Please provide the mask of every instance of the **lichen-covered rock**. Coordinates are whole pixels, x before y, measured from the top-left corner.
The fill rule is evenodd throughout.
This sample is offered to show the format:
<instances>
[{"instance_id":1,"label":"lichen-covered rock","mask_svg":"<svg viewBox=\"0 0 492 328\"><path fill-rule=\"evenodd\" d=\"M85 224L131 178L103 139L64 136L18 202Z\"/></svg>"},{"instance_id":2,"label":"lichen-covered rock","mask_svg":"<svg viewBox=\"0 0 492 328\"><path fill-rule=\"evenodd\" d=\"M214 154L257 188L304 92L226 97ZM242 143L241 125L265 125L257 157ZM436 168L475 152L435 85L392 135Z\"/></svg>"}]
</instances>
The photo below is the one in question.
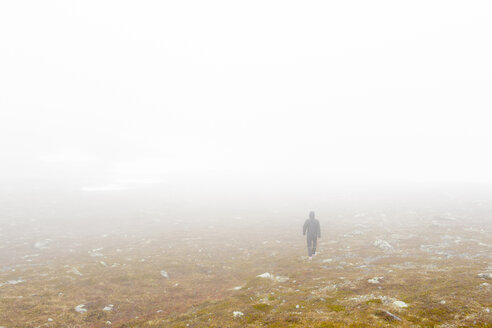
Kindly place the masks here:
<instances>
[{"instance_id":1,"label":"lichen-covered rock","mask_svg":"<svg viewBox=\"0 0 492 328\"><path fill-rule=\"evenodd\" d=\"M240 311L234 311L233 313L233 317L236 318L238 318L244 316L244 313Z\"/></svg>"},{"instance_id":2,"label":"lichen-covered rock","mask_svg":"<svg viewBox=\"0 0 492 328\"><path fill-rule=\"evenodd\" d=\"M386 241L385 240L377 239L373 244L373 246L379 248L383 250L389 250L393 249L393 246Z\"/></svg>"}]
</instances>

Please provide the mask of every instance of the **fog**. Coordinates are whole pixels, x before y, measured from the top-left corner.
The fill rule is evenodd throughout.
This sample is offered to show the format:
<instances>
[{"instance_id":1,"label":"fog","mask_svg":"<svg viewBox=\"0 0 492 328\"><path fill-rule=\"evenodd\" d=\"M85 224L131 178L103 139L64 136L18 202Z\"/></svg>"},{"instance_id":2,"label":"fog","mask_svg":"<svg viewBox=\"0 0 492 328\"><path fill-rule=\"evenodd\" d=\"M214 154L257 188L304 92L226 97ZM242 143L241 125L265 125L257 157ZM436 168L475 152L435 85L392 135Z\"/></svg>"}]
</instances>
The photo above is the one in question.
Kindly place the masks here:
<instances>
[{"instance_id":1,"label":"fog","mask_svg":"<svg viewBox=\"0 0 492 328\"><path fill-rule=\"evenodd\" d=\"M0 2L0 294L0 328L49 326L124 326L140 318L163 320L162 327L170 327L193 306L203 306L211 313L217 310L202 302L227 299L238 307L213 319L189 319L188 326L246 326L242 314L260 326L274 319L254 316L231 295L232 284L239 284L280 313L298 316L300 298L276 304L269 297L287 287L300 293L314 287L295 275L306 275L334 287L329 293L349 288L353 298L322 294L323 299L334 299L368 327L375 314L351 307L355 299L365 302L374 298L357 281L379 284L378 275L384 275L395 287L406 274L428 282L444 270L451 280L463 276L462 268L467 267L470 274L446 312L456 316L436 319L436 313L424 312L421 294L407 296L409 316L393 310L401 322L442 322L463 326L472 322L490 323L489 285L482 285L491 270L492 159L491 144L492 72L492 4L488 1L358 1L340 2L312 1L21 1ZM324 237L318 249L322 255L306 270L305 240L300 231L311 210L316 212ZM399 304L402 290L384 285L375 292L382 307ZM277 286L259 298L263 290L249 285L254 278L270 277ZM15 298L26 309L36 308L40 314L23 311L19 318L11 314ZM320 318L305 313L296 321L310 326ZM436 297L446 297L444 283L433 289ZM458 305L470 302L470 314L460 314ZM36 304L39 286L46 286L46 294ZM353 324L337 314L330 322ZM93 312L103 306L115 316ZM98 291L96 279L112 291ZM56 307L53 295L67 297ZM336 284L333 279L348 279L350 285ZM137 278L139 271L157 277ZM292 310L278 309L292 301ZM268 270L274 275L257 276ZM398 320L384 313L385 320Z\"/></svg>"},{"instance_id":2,"label":"fog","mask_svg":"<svg viewBox=\"0 0 492 328\"><path fill-rule=\"evenodd\" d=\"M492 27L490 3L477 1L465 6L459 2L440 1L399 4L389 1L336 4L263 1L240 4L216 1L207 3L187 1L177 3L116 1L46 1L16 1L1 4L1 135L2 157L0 174L3 180L36 179L80 180L80 188L98 186L121 186L173 180L180 184L197 184L211 188L209 181L239 189L246 186L255 190L257 183L301 184L308 188L315 183L346 182L491 182L491 155L486 150L492 134L489 125L492 45L487 41Z\"/></svg>"},{"instance_id":3,"label":"fog","mask_svg":"<svg viewBox=\"0 0 492 328\"><path fill-rule=\"evenodd\" d=\"M394 192L398 190L482 188L492 182L492 155L487 151L492 135L489 125L492 45L486 41L492 29L490 3L478 2L465 6L458 2L418 2L403 5L387 1L339 4L266 1L238 5L227 2L136 3L129 1L78 2L56 1L42 2L18 1L1 4L0 16L0 89L0 140L1 146L0 177L6 190L32 190L43 195L48 188L54 201L77 192L89 198L121 197L159 190L175 201L216 202L224 207L227 199L235 198L236 206L251 198L263 203L288 201L293 207L297 200L304 213L327 193L337 198L352 193Z\"/></svg>"}]
</instances>

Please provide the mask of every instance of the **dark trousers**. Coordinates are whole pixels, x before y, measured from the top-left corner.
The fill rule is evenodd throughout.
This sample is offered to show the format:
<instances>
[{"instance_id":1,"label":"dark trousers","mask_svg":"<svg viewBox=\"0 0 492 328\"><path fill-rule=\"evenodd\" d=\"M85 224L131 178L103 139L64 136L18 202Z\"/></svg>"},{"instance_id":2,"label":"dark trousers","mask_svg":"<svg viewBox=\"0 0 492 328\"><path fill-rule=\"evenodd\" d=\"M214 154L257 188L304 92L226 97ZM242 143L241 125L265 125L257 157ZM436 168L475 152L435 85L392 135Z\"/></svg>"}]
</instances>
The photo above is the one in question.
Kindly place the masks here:
<instances>
[{"instance_id":1,"label":"dark trousers","mask_svg":"<svg viewBox=\"0 0 492 328\"><path fill-rule=\"evenodd\" d=\"M315 254L316 253L317 241L317 236L309 236L308 234L307 238L308 256L311 256Z\"/></svg>"}]
</instances>

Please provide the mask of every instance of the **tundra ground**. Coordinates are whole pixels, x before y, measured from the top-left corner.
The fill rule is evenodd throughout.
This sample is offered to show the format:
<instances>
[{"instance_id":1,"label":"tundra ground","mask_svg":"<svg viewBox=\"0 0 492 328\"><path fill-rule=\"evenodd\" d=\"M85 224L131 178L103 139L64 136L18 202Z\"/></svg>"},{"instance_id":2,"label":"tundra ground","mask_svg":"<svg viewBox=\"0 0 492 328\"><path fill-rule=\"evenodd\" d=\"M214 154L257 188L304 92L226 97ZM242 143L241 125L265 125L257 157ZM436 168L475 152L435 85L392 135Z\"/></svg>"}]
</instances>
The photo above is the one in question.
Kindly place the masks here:
<instances>
[{"instance_id":1,"label":"tundra ground","mask_svg":"<svg viewBox=\"0 0 492 328\"><path fill-rule=\"evenodd\" d=\"M180 221L169 223L156 222L145 230L125 230L116 228L103 234L80 237L68 234L35 234L19 231L19 225L3 228L0 250L0 327L293 327L492 327L492 227L448 216L420 216L415 213L405 213L397 220L386 215L358 213L354 216L321 221L323 238L319 240L318 254L310 261L306 256L306 244L301 232L302 221L247 220L239 218L192 226Z\"/></svg>"}]
</instances>

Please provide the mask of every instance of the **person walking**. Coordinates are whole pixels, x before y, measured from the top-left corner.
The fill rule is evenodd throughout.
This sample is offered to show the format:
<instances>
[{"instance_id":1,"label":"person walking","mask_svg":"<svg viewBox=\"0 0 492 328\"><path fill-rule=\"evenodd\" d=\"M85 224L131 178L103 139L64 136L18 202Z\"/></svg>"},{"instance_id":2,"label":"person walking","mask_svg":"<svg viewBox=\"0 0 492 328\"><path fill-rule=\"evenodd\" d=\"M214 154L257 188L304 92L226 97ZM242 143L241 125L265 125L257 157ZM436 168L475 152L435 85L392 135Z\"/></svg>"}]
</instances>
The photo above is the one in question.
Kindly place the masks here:
<instances>
[{"instance_id":1,"label":"person walking","mask_svg":"<svg viewBox=\"0 0 492 328\"><path fill-rule=\"evenodd\" d=\"M308 254L310 261L312 258L312 256L316 254L317 242L317 238L321 238L320 227L320 223L315 217L315 212L311 211L309 214L309 219L306 220L303 226L303 235L307 235L307 242Z\"/></svg>"}]
</instances>

